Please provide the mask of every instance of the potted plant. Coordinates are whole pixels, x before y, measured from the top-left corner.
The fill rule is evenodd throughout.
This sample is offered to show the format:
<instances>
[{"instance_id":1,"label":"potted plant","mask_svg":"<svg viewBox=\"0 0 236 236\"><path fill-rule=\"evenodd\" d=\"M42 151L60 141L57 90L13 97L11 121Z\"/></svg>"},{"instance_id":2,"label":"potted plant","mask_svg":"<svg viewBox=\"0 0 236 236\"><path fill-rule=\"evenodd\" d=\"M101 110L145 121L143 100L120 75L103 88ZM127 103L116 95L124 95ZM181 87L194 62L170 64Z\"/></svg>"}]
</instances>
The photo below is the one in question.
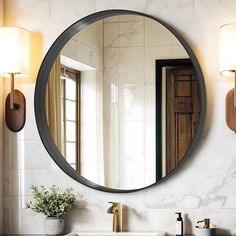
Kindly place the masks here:
<instances>
[{"instance_id":1,"label":"potted plant","mask_svg":"<svg viewBox=\"0 0 236 236\"><path fill-rule=\"evenodd\" d=\"M36 186L32 185L31 189L33 194L33 202L26 203L26 208L31 209L37 213L41 213L46 216L45 223L45 230L47 235L58 235L63 233L64 227L64 215L75 205L76 201L75 195L73 193L73 189L69 188L65 189L65 191L60 190L59 188L54 185L47 189L43 186Z\"/></svg>"}]
</instances>

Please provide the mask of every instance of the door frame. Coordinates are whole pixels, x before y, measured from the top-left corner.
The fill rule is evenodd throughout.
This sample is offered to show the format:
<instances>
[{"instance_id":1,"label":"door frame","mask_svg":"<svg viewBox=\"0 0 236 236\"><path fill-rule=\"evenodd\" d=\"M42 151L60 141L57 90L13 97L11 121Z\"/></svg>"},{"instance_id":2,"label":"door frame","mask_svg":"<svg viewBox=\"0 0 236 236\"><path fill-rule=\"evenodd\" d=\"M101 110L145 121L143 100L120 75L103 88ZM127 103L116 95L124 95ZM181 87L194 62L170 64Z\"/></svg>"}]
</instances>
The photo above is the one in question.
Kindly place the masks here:
<instances>
[{"instance_id":1,"label":"door frame","mask_svg":"<svg viewBox=\"0 0 236 236\"><path fill-rule=\"evenodd\" d=\"M163 178L162 173L162 95L163 69L165 67L183 67L192 66L194 69L194 66L191 61L192 60L187 58L185 59L160 59L156 60L156 86L155 90L156 94L156 181L161 181L159 180ZM187 150L186 156L189 152Z\"/></svg>"}]
</instances>

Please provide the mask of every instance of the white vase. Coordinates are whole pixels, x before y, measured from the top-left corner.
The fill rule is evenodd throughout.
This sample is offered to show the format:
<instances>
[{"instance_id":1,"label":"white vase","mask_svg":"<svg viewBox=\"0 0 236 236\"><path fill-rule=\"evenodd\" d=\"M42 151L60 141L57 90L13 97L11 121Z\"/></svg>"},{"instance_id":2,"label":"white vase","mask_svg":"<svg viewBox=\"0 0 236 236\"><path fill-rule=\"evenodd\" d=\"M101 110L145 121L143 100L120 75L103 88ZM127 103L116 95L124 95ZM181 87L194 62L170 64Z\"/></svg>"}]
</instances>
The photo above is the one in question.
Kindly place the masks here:
<instances>
[{"instance_id":1,"label":"white vase","mask_svg":"<svg viewBox=\"0 0 236 236\"><path fill-rule=\"evenodd\" d=\"M63 234L64 226L64 218L62 217L59 218L55 217L47 217L45 220L45 231L47 235L59 235Z\"/></svg>"}]
</instances>

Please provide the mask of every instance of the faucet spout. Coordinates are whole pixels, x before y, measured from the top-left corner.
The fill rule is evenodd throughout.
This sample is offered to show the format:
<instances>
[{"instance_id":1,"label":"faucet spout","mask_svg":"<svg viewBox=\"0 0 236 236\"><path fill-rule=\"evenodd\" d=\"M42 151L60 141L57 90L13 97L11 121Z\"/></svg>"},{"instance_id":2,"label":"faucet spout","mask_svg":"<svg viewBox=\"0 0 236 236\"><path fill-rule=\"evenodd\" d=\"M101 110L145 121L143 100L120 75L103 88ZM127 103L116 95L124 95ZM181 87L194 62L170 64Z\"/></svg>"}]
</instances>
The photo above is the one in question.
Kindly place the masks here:
<instances>
[{"instance_id":1,"label":"faucet spout","mask_svg":"<svg viewBox=\"0 0 236 236\"><path fill-rule=\"evenodd\" d=\"M122 230L122 208L120 203L116 202L108 202L113 204L112 205L112 206L108 208L107 213L112 214L113 214L113 232L121 232Z\"/></svg>"}]
</instances>

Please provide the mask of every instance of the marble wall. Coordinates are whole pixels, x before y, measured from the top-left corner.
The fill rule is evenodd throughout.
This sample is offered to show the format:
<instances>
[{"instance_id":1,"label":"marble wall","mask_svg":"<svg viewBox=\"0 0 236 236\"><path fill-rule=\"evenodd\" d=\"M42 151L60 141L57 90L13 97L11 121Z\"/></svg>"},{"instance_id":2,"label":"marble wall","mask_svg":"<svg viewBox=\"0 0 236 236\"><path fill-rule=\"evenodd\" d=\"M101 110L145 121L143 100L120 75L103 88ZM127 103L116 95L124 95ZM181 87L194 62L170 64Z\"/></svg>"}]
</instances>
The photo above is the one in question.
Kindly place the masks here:
<instances>
[{"instance_id":1,"label":"marble wall","mask_svg":"<svg viewBox=\"0 0 236 236\"><path fill-rule=\"evenodd\" d=\"M52 43L64 29L77 20L88 14L101 10L118 8L134 10L151 14L164 20L176 28L186 39L198 57L205 77L208 98L207 105L207 116L203 134L199 144L192 156L180 170L173 176L159 185L135 193L125 194L114 194L95 191L75 182L63 173L53 162L45 150L39 137L35 123L33 105L35 73L29 82L19 82L16 86L26 94L27 104L27 118L25 128L19 134L14 134L5 129L4 142L4 233L44 233L42 217L25 208L25 202L31 198L30 184L43 184L47 186L55 184L61 187L73 187L77 193L83 196L79 209L75 209L68 217L67 224L67 230L111 230L112 224L112 217L105 212L109 206L108 201L120 201L127 206L127 218L125 230L161 230L175 234L175 211L182 211L185 215L186 233L191 233L197 220L208 216L218 228L221 234L236 234L236 193L235 189L236 179L236 151L235 146L236 136L226 126L224 119L224 101L226 93L233 85L233 81L229 79L221 79L219 75L218 34L218 29L223 23L236 22L236 2L232 0L223 1L217 0L89 0L5 0L5 24L22 26L37 34L39 38L36 48L42 48L37 58L39 62ZM39 66L36 62L35 69Z\"/></svg>"},{"instance_id":2,"label":"marble wall","mask_svg":"<svg viewBox=\"0 0 236 236\"><path fill-rule=\"evenodd\" d=\"M110 17L104 20L104 81L105 85L104 90L104 143L106 170L105 176L107 177L106 186L122 189L141 188L153 184L156 180L155 123L155 100L156 60L161 59L173 59L188 58L188 55L176 37L168 30L160 24L155 21L142 16L133 16L128 14L119 16Z\"/></svg>"}]
</instances>

